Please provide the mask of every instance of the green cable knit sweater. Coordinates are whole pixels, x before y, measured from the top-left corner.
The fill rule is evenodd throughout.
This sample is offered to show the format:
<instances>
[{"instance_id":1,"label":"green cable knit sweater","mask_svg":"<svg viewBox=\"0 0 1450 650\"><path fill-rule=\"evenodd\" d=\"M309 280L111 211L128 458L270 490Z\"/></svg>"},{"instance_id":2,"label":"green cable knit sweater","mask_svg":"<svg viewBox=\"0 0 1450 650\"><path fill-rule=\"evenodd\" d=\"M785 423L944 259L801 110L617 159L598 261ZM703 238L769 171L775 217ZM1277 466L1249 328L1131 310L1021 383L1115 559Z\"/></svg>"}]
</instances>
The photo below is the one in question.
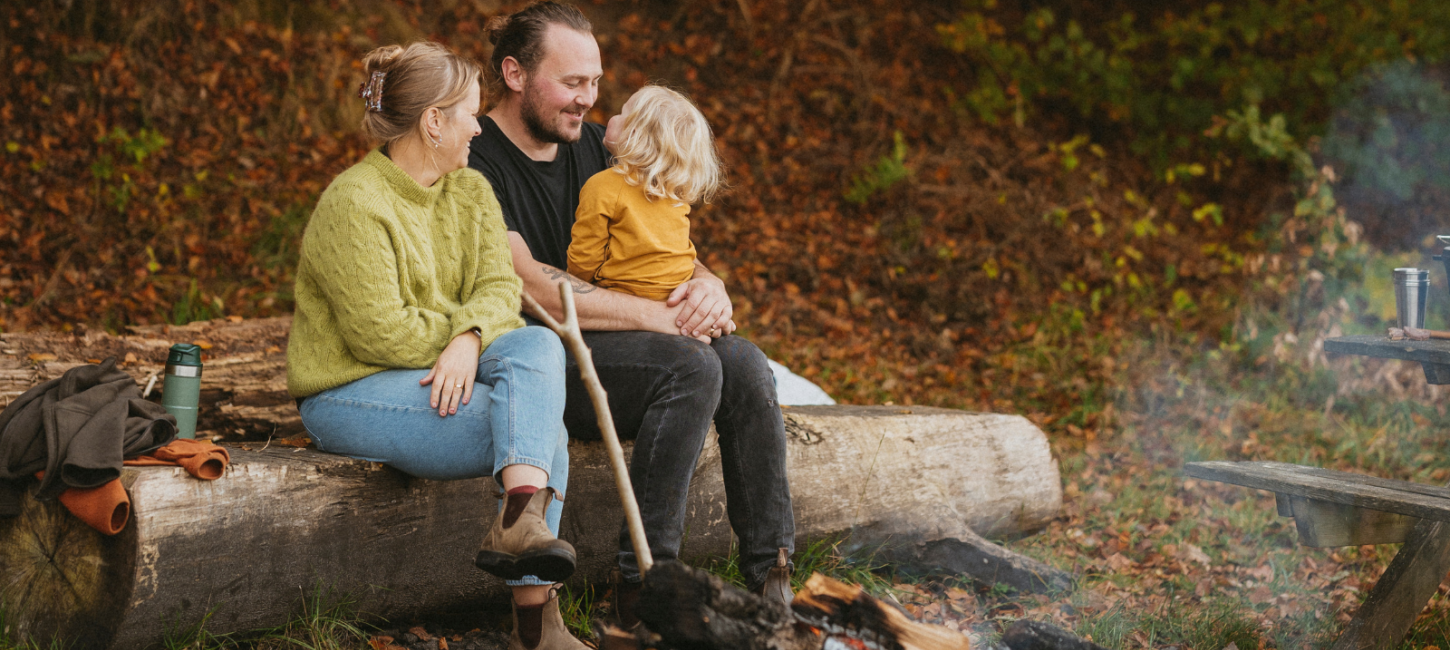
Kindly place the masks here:
<instances>
[{"instance_id":1,"label":"green cable knit sweater","mask_svg":"<svg viewBox=\"0 0 1450 650\"><path fill-rule=\"evenodd\" d=\"M452 337L480 327L484 348L501 334L525 325L519 314L521 281L514 272L500 207L488 182L477 171L465 168L443 176L431 187L423 187L376 149L357 164L340 174L323 193L304 233L295 288L296 305L287 353L288 389L293 397L306 397L389 368L430 369Z\"/></svg>"}]
</instances>

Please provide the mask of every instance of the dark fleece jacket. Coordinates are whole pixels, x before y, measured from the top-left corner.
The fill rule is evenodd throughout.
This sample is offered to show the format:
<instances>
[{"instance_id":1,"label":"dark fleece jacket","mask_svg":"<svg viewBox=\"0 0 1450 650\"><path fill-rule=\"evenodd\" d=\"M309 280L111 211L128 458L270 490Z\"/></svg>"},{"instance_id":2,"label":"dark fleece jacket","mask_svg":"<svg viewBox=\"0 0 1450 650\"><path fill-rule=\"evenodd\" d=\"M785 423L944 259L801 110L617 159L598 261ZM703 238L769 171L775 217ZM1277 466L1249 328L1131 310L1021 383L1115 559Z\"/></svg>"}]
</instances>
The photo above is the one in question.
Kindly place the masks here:
<instances>
[{"instance_id":1,"label":"dark fleece jacket","mask_svg":"<svg viewBox=\"0 0 1450 650\"><path fill-rule=\"evenodd\" d=\"M98 365L79 366L22 394L0 414L0 516L17 516L25 487L37 471L46 471L37 494L38 498L54 498L68 488L95 488L119 477L124 458L146 453L173 441L176 431L176 419L158 404L142 399L136 383L128 374L115 368L114 357Z\"/></svg>"}]
</instances>

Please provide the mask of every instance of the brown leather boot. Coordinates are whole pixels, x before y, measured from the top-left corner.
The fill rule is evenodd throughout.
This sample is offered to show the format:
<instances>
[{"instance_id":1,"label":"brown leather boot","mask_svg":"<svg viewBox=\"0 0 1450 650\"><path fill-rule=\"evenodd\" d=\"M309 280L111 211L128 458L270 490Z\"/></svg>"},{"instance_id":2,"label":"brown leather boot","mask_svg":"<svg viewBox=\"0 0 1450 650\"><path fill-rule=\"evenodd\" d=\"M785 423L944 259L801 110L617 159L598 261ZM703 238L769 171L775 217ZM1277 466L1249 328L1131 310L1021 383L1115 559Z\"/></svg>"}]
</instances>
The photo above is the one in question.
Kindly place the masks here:
<instances>
[{"instance_id":1,"label":"brown leather boot","mask_svg":"<svg viewBox=\"0 0 1450 650\"><path fill-rule=\"evenodd\" d=\"M619 627L630 632L636 631L641 622L636 613L636 608L642 588L642 582L631 583L623 580L622 575L619 569L614 569L611 575L613 590L613 613Z\"/></svg>"},{"instance_id":2,"label":"brown leather boot","mask_svg":"<svg viewBox=\"0 0 1450 650\"><path fill-rule=\"evenodd\" d=\"M554 494L553 488L543 488L532 494L515 494L506 496L506 505L499 514L482 543L475 560L476 566L501 578L515 580L531 575L547 581L556 582L566 580L575 570L576 554L571 544L554 537L547 525L544 515Z\"/></svg>"},{"instance_id":3,"label":"brown leather boot","mask_svg":"<svg viewBox=\"0 0 1450 650\"><path fill-rule=\"evenodd\" d=\"M589 650L589 648L572 635L565 626L559 610L557 590L550 590L549 598L545 603L534 606L520 606L516 602L513 606L514 627L507 650Z\"/></svg>"},{"instance_id":4,"label":"brown leather boot","mask_svg":"<svg viewBox=\"0 0 1450 650\"><path fill-rule=\"evenodd\" d=\"M785 548L779 548L776 566L770 569L763 584L756 590L756 594L768 600L773 600L789 606L793 600L794 596L790 581L791 573L788 561L789 551Z\"/></svg>"}]
</instances>

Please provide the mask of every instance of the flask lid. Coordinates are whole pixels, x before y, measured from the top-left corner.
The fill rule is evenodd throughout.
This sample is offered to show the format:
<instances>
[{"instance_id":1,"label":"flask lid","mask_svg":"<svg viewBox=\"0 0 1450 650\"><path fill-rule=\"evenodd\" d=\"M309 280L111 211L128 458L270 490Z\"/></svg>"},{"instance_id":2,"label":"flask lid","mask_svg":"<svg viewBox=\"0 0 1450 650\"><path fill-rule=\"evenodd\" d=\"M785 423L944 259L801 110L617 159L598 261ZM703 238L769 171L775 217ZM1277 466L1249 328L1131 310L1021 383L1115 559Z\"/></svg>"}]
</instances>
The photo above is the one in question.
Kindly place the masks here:
<instances>
[{"instance_id":1,"label":"flask lid","mask_svg":"<svg viewBox=\"0 0 1450 650\"><path fill-rule=\"evenodd\" d=\"M183 366L201 366L201 348L197 345L189 343L179 343L171 346L167 361L168 366L178 365Z\"/></svg>"}]
</instances>

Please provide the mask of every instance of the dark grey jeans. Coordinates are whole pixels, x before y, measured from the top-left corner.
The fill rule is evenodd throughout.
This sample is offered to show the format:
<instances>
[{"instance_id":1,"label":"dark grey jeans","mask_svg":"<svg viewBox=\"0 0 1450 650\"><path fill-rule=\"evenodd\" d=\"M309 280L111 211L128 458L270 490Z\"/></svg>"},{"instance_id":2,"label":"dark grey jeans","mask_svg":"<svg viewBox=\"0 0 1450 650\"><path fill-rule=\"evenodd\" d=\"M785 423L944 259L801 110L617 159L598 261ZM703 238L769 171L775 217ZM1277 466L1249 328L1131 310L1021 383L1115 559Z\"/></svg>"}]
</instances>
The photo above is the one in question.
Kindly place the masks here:
<instances>
[{"instance_id":1,"label":"dark grey jeans","mask_svg":"<svg viewBox=\"0 0 1450 650\"><path fill-rule=\"evenodd\" d=\"M764 354L752 342L735 335L720 337L711 346L683 336L633 331L625 332L586 332L584 336L607 394L617 430L622 438L635 440L630 476L654 560L677 559L683 537L687 491L712 419L716 424L721 450L728 519L740 543L740 567L748 586L759 586L776 560L778 547L793 549L794 527L786 464L786 437L774 382ZM564 421L571 436L584 439L600 438L594 410L580 376L575 358L568 356ZM641 580L627 527L621 525L619 563L625 581Z\"/></svg>"}]
</instances>

